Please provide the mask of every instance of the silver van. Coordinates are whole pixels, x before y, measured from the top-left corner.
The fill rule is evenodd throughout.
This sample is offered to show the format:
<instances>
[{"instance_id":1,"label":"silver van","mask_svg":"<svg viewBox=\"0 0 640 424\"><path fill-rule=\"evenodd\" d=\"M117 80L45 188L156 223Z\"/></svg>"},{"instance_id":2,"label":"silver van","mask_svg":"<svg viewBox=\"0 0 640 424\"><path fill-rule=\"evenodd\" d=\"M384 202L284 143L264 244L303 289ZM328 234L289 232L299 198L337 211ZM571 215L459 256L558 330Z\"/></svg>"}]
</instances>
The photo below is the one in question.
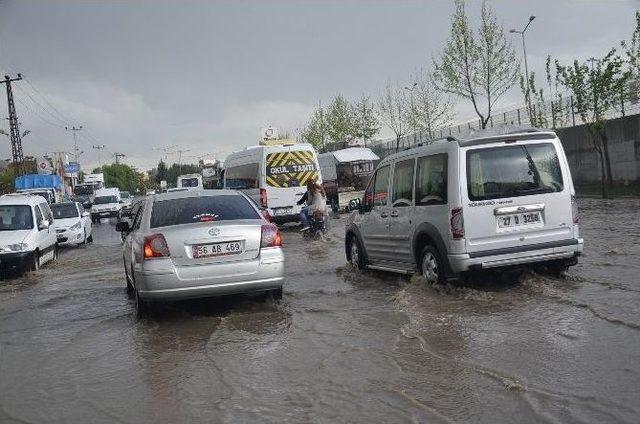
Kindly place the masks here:
<instances>
[{"instance_id":1,"label":"silver van","mask_svg":"<svg viewBox=\"0 0 640 424\"><path fill-rule=\"evenodd\" d=\"M571 174L561 143L554 132L531 129L520 130L495 135L479 134L467 139L447 138L400 152L382 160L368 184L358 210L349 217L346 226L345 246L347 259L358 268L370 268L407 273L420 272L428 281L437 282L475 270L540 264L558 273L575 264L583 249L583 239L579 236L578 216Z\"/></svg>"}]
</instances>

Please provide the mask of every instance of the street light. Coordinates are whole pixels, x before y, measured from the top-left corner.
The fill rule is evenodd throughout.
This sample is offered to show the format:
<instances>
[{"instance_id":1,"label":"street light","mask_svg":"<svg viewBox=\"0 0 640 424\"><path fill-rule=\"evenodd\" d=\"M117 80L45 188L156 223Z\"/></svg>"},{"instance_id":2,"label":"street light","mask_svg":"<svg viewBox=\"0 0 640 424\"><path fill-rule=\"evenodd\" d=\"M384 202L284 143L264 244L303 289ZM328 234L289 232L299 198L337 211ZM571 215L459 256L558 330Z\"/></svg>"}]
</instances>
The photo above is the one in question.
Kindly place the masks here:
<instances>
[{"instance_id":1,"label":"street light","mask_svg":"<svg viewBox=\"0 0 640 424\"><path fill-rule=\"evenodd\" d=\"M531 15L526 25L522 31L520 31L513 29L510 30L510 33L515 33L520 34L522 39L523 51L525 66L525 77L527 90L526 99L530 111L531 109L529 79L526 48L525 37L525 33L531 23L535 18L535 16Z\"/></svg>"}]
</instances>

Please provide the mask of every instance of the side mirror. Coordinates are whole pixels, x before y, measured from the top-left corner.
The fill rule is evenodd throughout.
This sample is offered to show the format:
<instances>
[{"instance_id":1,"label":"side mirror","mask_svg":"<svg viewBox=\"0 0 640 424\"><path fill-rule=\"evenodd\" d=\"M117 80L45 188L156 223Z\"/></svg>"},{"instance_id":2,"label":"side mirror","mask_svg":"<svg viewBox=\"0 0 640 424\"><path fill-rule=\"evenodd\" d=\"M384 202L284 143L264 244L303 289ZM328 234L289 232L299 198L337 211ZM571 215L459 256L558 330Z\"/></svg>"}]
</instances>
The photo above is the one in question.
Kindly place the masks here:
<instances>
[{"instance_id":1,"label":"side mirror","mask_svg":"<svg viewBox=\"0 0 640 424\"><path fill-rule=\"evenodd\" d=\"M348 206L350 211L356 210L360 210L362 205L361 204L361 200L358 198L350 200Z\"/></svg>"},{"instance_id":2,"label":"side mirror","mask_svg":"<svg viewBox=\"0 0 640 424\"><path fill-rule=\"evenodd\" d=\"M117 222L115 227L116 231L123 233L127 233L130 232L130 227L129 222L125 221L119 221L121 222Z\"/></svg>"},{"instance_id":3,"label":"side mirror","mask_svg":"<svg viewBox=\"0 0 640 424\"><path fill-rule=\"evenodd\" d=\"M48 220L44 220L39 224L38 228L40 231L45 230L49 228L50 224Z\"/></svg>"}]
</instances>

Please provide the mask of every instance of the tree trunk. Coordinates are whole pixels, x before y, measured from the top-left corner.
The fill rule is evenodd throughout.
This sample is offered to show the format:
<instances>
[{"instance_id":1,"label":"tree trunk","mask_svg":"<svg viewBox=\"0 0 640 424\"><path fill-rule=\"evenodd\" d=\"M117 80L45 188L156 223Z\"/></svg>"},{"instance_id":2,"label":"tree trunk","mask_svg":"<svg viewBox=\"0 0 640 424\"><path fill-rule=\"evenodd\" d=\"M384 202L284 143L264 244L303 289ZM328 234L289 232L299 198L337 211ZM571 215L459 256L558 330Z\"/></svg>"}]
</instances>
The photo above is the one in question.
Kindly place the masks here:
<instances>
[{"instance_id":1,"label":"tree trunk","mask_svg":"<svg viewBox=\"0 0 640 424\"><path fill-rule=\"evenodd\" d=\"M604 199L608 198L609 195L608 190L608 186L606 182L606 177L604 161L604 157L602 152L599 148L596 151L600 160L601 180L601 186L602 198Z\"/></svg>"},{"instance_id":2,"label":"tree trunk","mask_svg":"<svg viewBox=\"0 0 640 424\"><path fill-rule=\"evenodd\" d=\"M397 135L396 144L396 153L399 152L399 146L401 137L398 133Z\"/></svg>"},{"instance_id":3,"label":"tree trunk","mask_svg":"<svg viewBox=\"0 0 640 424\"><path fill-rule=\"evenodd\" d=\"M603 171L605 179L605 183L607 187L607 194L606 198L612 198L610 191L612 187L612 177L611 164L608 146L608 137L606 133L606 129L603 128L600 132L600 136L602 144L602 153ZM605 193L603 191L603 198Z\"/></svg>"}]
</instances>

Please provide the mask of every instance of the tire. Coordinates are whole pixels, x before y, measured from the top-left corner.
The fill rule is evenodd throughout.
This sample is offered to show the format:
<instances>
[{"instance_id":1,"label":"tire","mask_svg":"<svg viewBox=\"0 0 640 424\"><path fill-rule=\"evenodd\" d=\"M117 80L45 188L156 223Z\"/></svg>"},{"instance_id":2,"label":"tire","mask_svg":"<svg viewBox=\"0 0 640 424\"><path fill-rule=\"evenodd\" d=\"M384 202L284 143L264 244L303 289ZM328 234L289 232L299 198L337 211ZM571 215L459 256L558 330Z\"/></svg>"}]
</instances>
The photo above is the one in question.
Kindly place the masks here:
<instances>
[{"instance_id":1,"label":"tire","mask_svg":"<svg viewBox=\"0 0 640 424\"><path fill-rule=\"evenodd\" d=\"M57 243L54 247L53 257L51 261L52 262L56 262L58 259L58 247Z\"/></svg>"},{"instance_id":2,"label":"tire","mask_svg":"<svg viewBox=\"0 0 640 424\"><path fill-rule=\"evenodd\" d=\"M123 259L123 263L125 271L126 288L127 292L127 293L131 294L133 293L135 289L132 283L133 274L129 275L129 272L127 272L126 264L124 261L124 257Z\"/></svg>"},{"instance_id":3,"label":"tire","mask_svg":"<svg viewBox=\"0 0 640 424\"><path fill-rule=\"evenodd\" d=\"M141 299L137 290L134 290L135 297L136 303L136 314L137 318L142 318L147 315L148 311L148 305L142 298Z\"/></svg>"},{"instance_id":4,"label":"tire","mask_svg":"<svg viewBox=\"0 0 640 424\"><path fill-rule=\"evenodd\" d=\"M93 236L91 233L87 239L87 242L92 243L93 241Z\"/></svg>"},{"instance_id":5,"label":"tire","mask_svg":"<svg viewBox=\"0 0 640 424\"><path fill-rule=\"evenodd\" d=\"M270 289L269 296L273 301L278 301L282 299L283 297L283 289L284 288L280 287L279 288L271 290Z\"/></svg>"},{"instance_id":6,"label":"tire","mask_svg":"<svg viewBox=\"0 0 640 424\"><path fill-rule=\"evenodd\" d=\"M366 265L364 258L364 252L361 244L359 240L356 236L352 235L349 239L347 244L348 260L357 270L363 270Z\"/></svg>"},{"instance_id":7,"label":"tire","mask_svg":"<svg viewBox=\"0 0 640 424\"><path fill-rule=\"evenodd\" d=\"M37 250L35 250L33 255L31 267L31 271L38 271L40 268L40 258L39 251Z\"/></svg>"},{"instance_id":8,"label":"tire","mask_svg":"<svg viewBox=\"0 0 640 424\"><path fill-rule=\"evenodd\" d=\"M84 233L84 238L82 243L80 244L85 245L87 244L87 240L86 229Z\"/></svg>"},{"instance_id":9,"label":"tire","mask_svg":"<svg viewBox=\"0 0 640 424\"><path fill-rule=\"evenodd\" d=\"M436 248L430 245L426 245L423 249L420 256L420 274L431 284L440 284L444 283L446 279L445 274L445 268L440 254Z\"/></svg>"}]
</instances>

